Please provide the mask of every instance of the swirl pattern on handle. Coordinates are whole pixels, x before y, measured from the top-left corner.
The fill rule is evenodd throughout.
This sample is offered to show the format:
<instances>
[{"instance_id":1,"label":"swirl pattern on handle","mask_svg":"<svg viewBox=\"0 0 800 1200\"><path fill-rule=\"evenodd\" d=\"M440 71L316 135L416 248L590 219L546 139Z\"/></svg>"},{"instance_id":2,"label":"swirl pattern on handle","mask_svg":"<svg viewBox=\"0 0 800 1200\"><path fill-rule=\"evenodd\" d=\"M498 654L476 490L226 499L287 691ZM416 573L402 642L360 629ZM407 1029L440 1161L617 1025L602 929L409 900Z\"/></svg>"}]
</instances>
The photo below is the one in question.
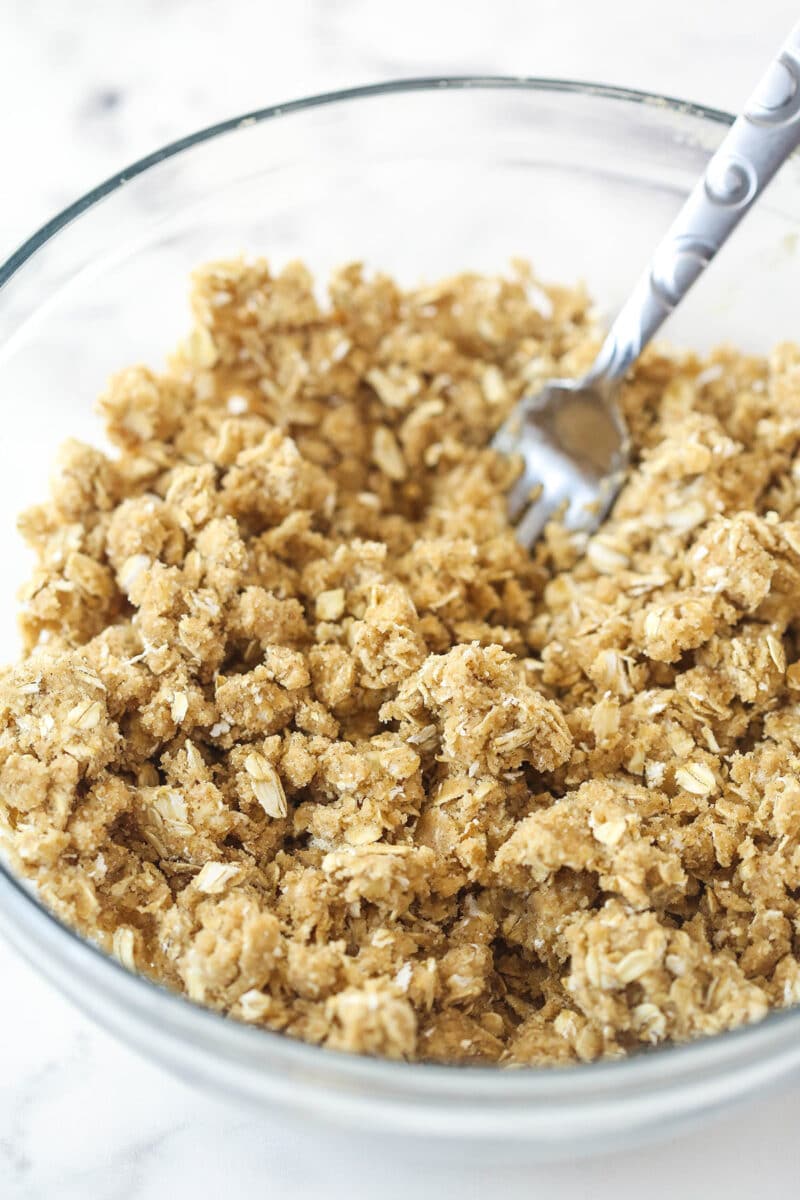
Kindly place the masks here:
<instances>
[{"instance_id":1,"label":"swirl pattern on handle","mask_svg":"<svg viewBox=\"0 0 800 1200\"><path fill-rule=\"evenodd\" d=\"M661 303L670 310L677 304L694 281L701 273L716 253L717 247L703 237L690 234L683 234L661 245L654 258L650 274L650 287Z\"/></svg>"},{"instance_id":2,"label":"swirl pattern on handle","mask_svg":"<svg viewBox=\"0 0 800 1200\"><path fill-rule=\"evenodd\" d=\"M754 197L758 189L759 183L757 172L754 164L739 155L731 154L726 159L716 156L712 159L705 176L704 183L706 196L712 203L722 206L734 208L745 207Z\"/></svg>"},{"instance_id":3,"label":"swirl pattern on handle","mask_svg":"<svg viewBox=\"0 0 800 1200\"><path fill-rule=\"evenodd\" d=\"M751 122L757 125L776 126L788 124L800 115L800 62L795 53L793 46L784 50L772 66L753 97L744 115Z\"/></svg>"}]
</instances>

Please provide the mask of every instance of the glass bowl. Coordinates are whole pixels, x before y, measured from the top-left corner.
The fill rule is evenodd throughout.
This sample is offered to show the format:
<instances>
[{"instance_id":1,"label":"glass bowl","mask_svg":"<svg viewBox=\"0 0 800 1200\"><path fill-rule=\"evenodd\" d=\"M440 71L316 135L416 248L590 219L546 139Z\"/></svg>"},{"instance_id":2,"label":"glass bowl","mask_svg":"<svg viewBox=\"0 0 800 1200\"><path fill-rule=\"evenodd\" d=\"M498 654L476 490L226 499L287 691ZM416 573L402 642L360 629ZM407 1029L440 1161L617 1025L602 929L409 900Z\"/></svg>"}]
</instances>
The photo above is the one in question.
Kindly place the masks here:
<instances>
[{"instance_id":1,"label":"glass bowl","mask_svg":"<svg viewBox=\"0 0 800 1200\"><path fill-rule=\"evenodd\" d=\"M52 220L0 267L0 387L10 424L0 444L0 543L5 567L0 602L3 659L14 658L14 587L30 567L13 522L21 507L44 496L48 469L58 444L67 436L102 441L92 402L111 371L137 360L158 364L188 326L187 281L190 269L209 258L258 251L277 263L299 255L319 274L353 257L413 282L461 269L498 270L514 255L530 258L539 276L568 283L584 278L603 315L619 305L731 119L724 114L657 96L586 84L524 79L437 79L402 82L314 98L254 113L187 137L123 171ZM531 1157L574 1156L671 1132L787 1076L800 1066L800 1011L775 1013L756 1026L683 1047L667 1047L615 1063L544 1070L440 1067L369 1060L315 1048L210 1013L128 972L54 919L25 885L0 866L0 925L19 950L83 1009L136 1048L186 1077L289 1117L317 1117L373 1135L423 1138L459 1154L520 1152ZM700 349L720 340L758 351L797 332L794 304L800 222L800 166L792 160L670 323L668 337Z\"/></svg>"}]
</instances>

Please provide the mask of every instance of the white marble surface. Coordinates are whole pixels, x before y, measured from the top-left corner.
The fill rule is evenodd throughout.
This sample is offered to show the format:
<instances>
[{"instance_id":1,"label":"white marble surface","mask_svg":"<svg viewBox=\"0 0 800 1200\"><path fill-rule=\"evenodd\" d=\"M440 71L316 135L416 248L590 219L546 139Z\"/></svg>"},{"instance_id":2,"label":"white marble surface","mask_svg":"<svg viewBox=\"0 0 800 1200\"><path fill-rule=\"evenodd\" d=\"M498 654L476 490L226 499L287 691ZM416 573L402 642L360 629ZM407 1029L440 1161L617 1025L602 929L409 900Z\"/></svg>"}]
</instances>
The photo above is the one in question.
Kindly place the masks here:
<instances>
[{"instance_id":1,"label":"white marble surface","mask_svg":"<svg viewBox=\"0 0 800 1200\"><path fill-rule=\"evenodd\" d=\"M160 144L226 116L296 96L399 75L478 72L561 75L649 88L725 107L735 107L797 13L788 0L762 0L757 6L738 0L672 0L664 6L628 0L404 0L82 0L0 0L0 258L47 217L93 184ZM779 1097L768 1097L711 1128L656 1148L580 1163L499 1172L391 1161L363 1146L290 1134L171 1079L91 1026L0 943L0 1197L4 1200L147 1200L218 1195L440 1197L560 1195L565 1200L640 1197L741 1197L794 1194L800 1161L796 1129L800 1123L800 1086Z\"/></svg>"}]
</instances>

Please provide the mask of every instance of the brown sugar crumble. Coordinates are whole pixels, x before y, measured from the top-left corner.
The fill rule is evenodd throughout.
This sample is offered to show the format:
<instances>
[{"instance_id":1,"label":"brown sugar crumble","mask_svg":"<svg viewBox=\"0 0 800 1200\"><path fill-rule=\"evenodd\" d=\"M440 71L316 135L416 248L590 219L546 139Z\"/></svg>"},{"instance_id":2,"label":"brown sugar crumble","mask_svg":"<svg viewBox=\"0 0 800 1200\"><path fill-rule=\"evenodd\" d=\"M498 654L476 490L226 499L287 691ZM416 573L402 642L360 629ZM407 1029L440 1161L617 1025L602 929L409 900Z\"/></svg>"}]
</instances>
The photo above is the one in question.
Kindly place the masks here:
<instances>
[{"instance_id":1,"label":"brown sugar crumble","mask_svg":"<svg viewBox=\"0 0 800 1200\"><path fill-rule=\"evenodd\" d=\"M161 376L139 366L119 373L99 402L114 455L71 441L62 450L49 502L24 513L20 528L39 559L22 604L23 660L0 680L0 826L13 863L59 916L132 968L232 1017L333 1048L414 1060L542 1065L622 1055L640 1046L720 1032L800 999L800 349L784 345L763 359L721 349L707 358L650 349L625 383L621 400L635 445L634 468L609 520L586 544L553 525L531 556L516 544L503 499L514 470L486 445L515 400L549 376L579 373L597 346L584 292L536 285L522 264L506 279L468 275L409 291L350 265L333 276L324 306L305 267L233 262L210 265L195 277L193 333Z\"/></svg>"}]
</instances>

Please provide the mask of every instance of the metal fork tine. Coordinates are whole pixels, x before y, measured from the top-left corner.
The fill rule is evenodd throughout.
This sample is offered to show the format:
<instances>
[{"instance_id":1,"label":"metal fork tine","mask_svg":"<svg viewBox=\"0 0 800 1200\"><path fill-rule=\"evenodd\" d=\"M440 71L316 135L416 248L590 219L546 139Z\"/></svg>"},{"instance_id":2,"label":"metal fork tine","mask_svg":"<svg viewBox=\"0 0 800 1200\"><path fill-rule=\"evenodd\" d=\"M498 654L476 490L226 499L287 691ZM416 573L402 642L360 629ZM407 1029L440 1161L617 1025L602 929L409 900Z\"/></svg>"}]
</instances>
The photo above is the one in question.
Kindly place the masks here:
<instances>
[{"instance_id":1,"label":"metal fork tine","mask_svg":"<svg viewBox=\"0 0 800 1200\"><path fill-rule=\"evenodd\" d=\"M552 518L563 502L563 498L544 492L541 497L534 503L530 505L517 524L516 533L517 538L521 545L530 548L540 537L548 521Z\"/></svg>"},{"instance_id":2,"label":"metal fork tine","mask_svg":"<svg viewBox=\"0 0 800 1200\"><path fill-rule=\"evenodd\" d=\"M610 396L581 381L552 381L537 395L523 400L512 417L499 429L492 443L495 449L507 455L522 455L522 472L509 489L507 497L509 519L516 525L518 540L529 549L558 510L564 508L564 527L577 532L596 528L620 484L627 459L627 444L624 426Z\"/></svg>"},{"instance_id":3,"label":"metal fork tine","mask_svg":"<svg viewBox=\"0 0 800 1200\"><path fill-rule=\"evenodd\" d=\"M531 497L532 489L537 485L532 480L528 471L524 469L518 480L514 483L508 493L507 498L509 518L513 524L521 518L526 509L531 503Z\"/></svg>"}]
</instances>

